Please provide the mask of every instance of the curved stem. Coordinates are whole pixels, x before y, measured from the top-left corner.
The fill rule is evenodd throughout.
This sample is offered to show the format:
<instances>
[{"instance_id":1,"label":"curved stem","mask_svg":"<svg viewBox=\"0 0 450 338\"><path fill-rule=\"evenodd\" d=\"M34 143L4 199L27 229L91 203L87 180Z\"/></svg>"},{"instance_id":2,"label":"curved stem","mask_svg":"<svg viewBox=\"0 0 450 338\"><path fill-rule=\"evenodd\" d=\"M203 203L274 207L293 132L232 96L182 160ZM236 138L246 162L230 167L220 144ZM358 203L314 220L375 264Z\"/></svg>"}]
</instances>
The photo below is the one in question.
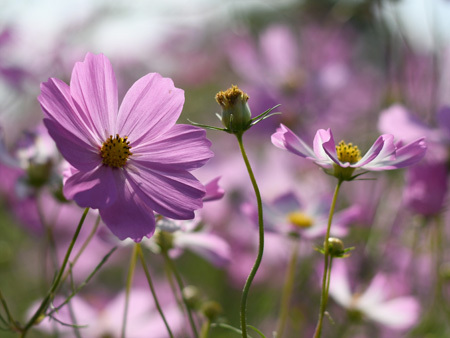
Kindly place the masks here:
<instances>
[{"instance_id":1,"label":"curved stem","mask_svg":"<svg viewBox=\"0 0 450 338\"><path fill-rule=\"evenodd\" d=\"M290 299L291 297L294 284L295 270L297 263L299 244L300 243L299 239L294 239L292 247L292 251L287 270L284 285L282 292L280 307L280 311L278 323L276 332L277 332L276 338L281 338L283 335L285 327L289 312Z\"/></svg>"},{"instance_id":2,"label":"curved stem","mask_svg":"<svg viewBox=\"0 0 450 338\"><path fill-rule=\"evenodd\" d=\"M122 326L121 337L124 338L126 337L126 327L128 311L129 301L132 284L133 277L135 269L137 258L137 252L138 250L136 245L135 247L134 245L132 254L130 259L130 263L128 272L126 285L125 302L123 318L122 322Z\"/></svg>"},{"instance_id":3,"label":"curved stem","mask_svg":"<svg viewBox=\"0 0 450 338\"><path fill-rule=\"evenodd\" d=\"M253 280L256 274L262 260L264 248L264 231L263 214L262 201L259 189L250 164L246 153L243 144L242 138L242 134L237 134L236 136L239 144L240 150L246 166L255 194L257 200L258 214L259 240L259 244L257 257L248 277L244 286L242 294L240 312L240 318L242 334L242 338L247 338L247 314L246 316L247 300L248 294Z\"/></svg>"},{"instance_id":4,"label":"curved stem","mask_svg":"<svg viewBox=\"0 0 450 338\"><path fill-rule=\"evenodd\" d=\"M343 181L339 180L334 192L329 214L327 229L324 245L324 269L323 273L322 286L321 301L320 306L319 317L314 336L314 338L318 338L321 337L322 326L328 298L329 275L331 272L331 258L328 252L329 246L328 242L330 235L330 231L335 208L340 187Z\"/></svg>"},{"instance_id":5,"label":"curved stem","mask_svg":"<svg viewBox=\"0 0 450 338\"><path fill-rule=\"evenodd\" d=\"M56 278L55 279L47 295L42 302L40 306L25 326L22 331L21 337L25 337L26 334L29 329L37 320L43 313L48 306L56 291L59 285L63 275L66 266L75 243L80 232L85 219L90 208L86 208L80 220L74 235L67 251L61 267Z\"/></svg>"},{"instance_id":6,"label":"curved stem","mask_svg":"<svg viewBox=\"0 0 450 338\"><path fill-rule=\"evenodd\" d=\"M154 301L158 311L167 329L170 338L174 338L170 328L168 323L164 315L156 294L152 280L146 264L145 261L143 253L141 247L139 243L136 243L137 252L139 256L140 260L146 276Z\"/></svg>"},{"instance_id":7,"label":"curved stem","mask_svg":"<svg viewBox=\"0 0 450 338\"><path fill-rule=\"evenodd\" d=\"M186 301L185 297L183 295L184 284L180 275L173 261L169 256L167 252L163 251L162 253L164 258L166 262L169 266L173 274L178 285L182 300L187 312L190 324L191 327L194 335L194 337L199 337L195 322L194 321L191 310L189 306Z\"/></svg>"}]
</instances>

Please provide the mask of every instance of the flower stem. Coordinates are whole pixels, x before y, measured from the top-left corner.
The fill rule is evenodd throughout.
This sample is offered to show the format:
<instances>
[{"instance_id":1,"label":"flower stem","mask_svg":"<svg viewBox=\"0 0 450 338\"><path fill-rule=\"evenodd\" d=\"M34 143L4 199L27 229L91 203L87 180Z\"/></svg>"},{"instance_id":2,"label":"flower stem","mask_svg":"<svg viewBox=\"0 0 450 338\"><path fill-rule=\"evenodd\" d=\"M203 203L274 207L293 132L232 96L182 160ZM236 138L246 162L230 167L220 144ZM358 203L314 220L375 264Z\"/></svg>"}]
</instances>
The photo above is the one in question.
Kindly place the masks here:
<instances>
[{"instance_id":1,"label":"flower stem","mask_svg":"<svg viewBox=\"0 0 450 338\"><path fill-rule=\"evenodd\" d=\"M328 291L330 280L331 266L331 262L332 258L329 254L329 245L328 241L330 236L330 231L335 208L340 187L343 181L339 180L334 192L329 214L327 229L324 245L324 267L322 285L321 301L320 306L319 317L314 336L314 338L320 338L322 329L323 321L324 316L328 299Z\"/></svg>"},{"instance_id":2,"label":"flower stem","mask_svg":"<svg viewBox=\"0 0 450 338\"><path fill-rule=\"evenodd\" d=\"M67 251L60 269L57 276L54 281L49 291L39 307L32 317L27 323L22 330L21 337L25 337L27 333L31 326L35 324L38 319L45 311L54 295L54 294L58 287L62 278L63 274L73 248L89 210L87 207L84 211Z\"/></svg>"},{"instance_id":3,"label":"flower stem","mask_svg":"<svg viewBox=\"0 0 450 338\"><path fill-rule=\"evenodd\" d=\"M99 214L97 218L97 219L90 233L81 247L73 259L69 268L66 272L63 277L63 282L72 272L73 267L90 242L94 236L97 231L101 218Z\"/></svg>"},{"instance_id":4,"label":"flower stem","mask_svg":"<svg viewBox=\"0 0 450 338\"><path fill-rule=\"evenodd\" d=\"M164 315L156 294L152 280L149 271L145 262L145 260L141 247L139 243L136 243L137 252L139 256L141 263L147 279L155 304L160 315L167 329L170 338L174 338L170 328L168 323Z\"/></svg>"},{"instance_id":5,"label":"flower stem","mask_svg":"<svg viewBox=\"0 0 450 338\"><path fill-rule=\"evenodd\" d=\"M206 319L206 320L203 324L201 330L200 338L208 338L209 333L211 325L211 321L210 319Z\"/></svg>"},{"instance_id":6,"label":"flower stem","mask_svg":"<svg viewBox=\"0 0 450 338\"><path fill-rule=\"evenodd\" d=\"M8 321L9 322L4 324L8 324L11 327L17 328L16 323L16 322L13 318L10 312L5 299L4 298L2 293L0 290L0 302L6 314Z\"/></svg>"},{"instance_id":7,"label":"flower stem","mask_svg":"<svg viewBox=\"0 0 450 338\"><path fill-rule=\"evenodd\" d=\"M299 239L294 239L292 244L292 251L291 256L289 261L284 284L281 297L280 310L279 318L276 332L277 332L276 338L281 338L283 335L287 319L288 318L290 301L294 284L295 270L297 263L298 252L300 243Z\"/></svg>"},{"instance_id":8,"label":"flower stem","mask_svg":"<svg viewBox=\"0 0 450 338\"><path fill-rule=\"evenodd\" d=\"M242 334L242 338L247 338L247 299L250 288L253 280L256 274L262 260L264 248L264 233L263 214L262 201L259 189L254 175L245 150L242 139L242 134L236 134L242 156L244 160L255 194L257 200L258 214L259 238L259 244L257 257L248 277L244 286L242 294L240 312L240 318Z\"/></svg>"},{"instance_id":9,"label":"flower stem","mask_svg":"<svg viewBox=\"0 0 450 338\"><path fill-rule=\"evenodd\" d=\"M178 285L178 286L184 306L185 306L189 320L194 336L195 337L199 337L195 322L194 321L192 313L190 307L187 303L185 298L183 295L184 284L180 275L173 261L170 257L166 251L162 251L163 256L165 260L165 261L171 270L173 274Z\"/></svg>"},{"instance_id":10,"label":"flower stem","mask_svg":"<svg viewBox=\"0 0 450 338\"><path fill-rule=\"evenodd\" d=\"M126 285L125 302L122 324L121 338L125 338L126 336L126 327L128 310L130 294L132 285L132 282L134 274L137 258L137 254L138 250L136 245L135 247L134 245L132 254L130 259L130 263L128 272Z\"/></svg>"}]
</instances>

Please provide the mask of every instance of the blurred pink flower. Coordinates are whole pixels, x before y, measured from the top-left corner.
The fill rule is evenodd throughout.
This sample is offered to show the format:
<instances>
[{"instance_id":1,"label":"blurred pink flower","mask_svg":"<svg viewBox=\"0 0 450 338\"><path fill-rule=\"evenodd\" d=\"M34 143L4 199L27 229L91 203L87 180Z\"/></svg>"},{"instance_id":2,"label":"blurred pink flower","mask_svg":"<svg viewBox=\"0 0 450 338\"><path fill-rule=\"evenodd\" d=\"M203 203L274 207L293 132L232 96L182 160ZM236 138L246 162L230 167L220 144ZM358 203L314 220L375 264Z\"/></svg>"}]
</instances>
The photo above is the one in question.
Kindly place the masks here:
<instances>
[{"instance_id":1,"label":"blurred pink flower","mask_svg":"<svg viewBox=\"0 0 450 338\"><path fill-rule=\"evenodd\" d=\"M424 162L412 167L406 172L406 183L403 195L405 205L414 212L422 215L429 216L437 214L443 210L446 203L446 199L448 188L448 170L446 162L431 162L433 163Z\"/></svg>"},{"instance_id":2,"label":"blurred pink flower","mask_svg":"<svg viewBox=\"0 0 450 338\"><path fill-rule=\"evenodd\" d=\"M174 87L172 80L155 73L148 74L137 81L126 94L119 109L115 76L109 61L104 55L95 55L88 53L84 61L74 66L70 86L53 77L41 85L41 94L38 98L45 115L44 122L63 156L72 166L65 172L64 193L67 199L74 199L80 206L98 209L103 220L110 230L120 239L130 238L139 242L143 236L151 236L155 228L154 212L175 219L189 219L194 217L194 210L202 207L202 197L206 194L203 185L189 172L204 165L212 155L205 131L197 127L175 124L181 112L184 101L183 90Z\"/></svg>"},{"instance_id":3,"label":"blurred pink flower","mask_svg":"<svg viewBox=\"0 0 450 338\"><path fill-rule=\"evenodd\" d=\"M287 192L277 197L270 204L263 204L264 209L264 223L266 231L270 231L281 234L287 235L297 233L302 237L312 239L324 236L326 232L328 219L329 207L323 207L331 203L325 198L310 198L301 200L292 192ZM345 236L349 230L347 228L350 223L357 221L362 217L364 213L360 206L354 205L346 209L340 211L335 214L334 219L333 227L330 235L340 237ZM258 220L256 206L252 203L245 203L242 207L244 213L248 215L256 225Z\"/></svg>"},{"instance_id":4,"label":"blurred pink flower","mask_svg":"<svg viewBox=\"0 0 450 338\"><path fill-rule=\"evenodd\" d=\"M66 324L72 323L82 326L78 331L82 337L120 337L122 329L122 321L125 302L125 292L122 292L102 306L91 303L79 296L74 297L70 303L70 307L66 305L52 315L59 321ZM158 337L163 338L168 336L167 330L154 304L149 290L144 289L135 288L131 290L127 317L126 336L136 338ZM181 333L183 326L183 316L175 302L172 301L163 305L163 311L171 329L176 333ZM57 332L63 337L74 337L74 329L70 327L61 325L57 322L46 316L37 328L46 332L53 332L55 327L57 327ZM53 303L57 306L62 303L62 299L59 299Z\"/></svg>"},{"instance_id":5,"label":"blurred pink flower","mask_svg":"<svg viewBox=\"0 0 450 338\"><path fill-rule=\"evenodd\" d=\"M346 266L343 260L340 259L333 263L329 293L337 303L349 310L359 312L368 318L392 329L402 330L412 327L418 321L420 310L420 306L417 300L411 296L405 296L388 299L390 290L388 280L386 276L380 273L375 276L370 284L363 293L351 293L350 282Z\"/></svg>"}]
</instances>

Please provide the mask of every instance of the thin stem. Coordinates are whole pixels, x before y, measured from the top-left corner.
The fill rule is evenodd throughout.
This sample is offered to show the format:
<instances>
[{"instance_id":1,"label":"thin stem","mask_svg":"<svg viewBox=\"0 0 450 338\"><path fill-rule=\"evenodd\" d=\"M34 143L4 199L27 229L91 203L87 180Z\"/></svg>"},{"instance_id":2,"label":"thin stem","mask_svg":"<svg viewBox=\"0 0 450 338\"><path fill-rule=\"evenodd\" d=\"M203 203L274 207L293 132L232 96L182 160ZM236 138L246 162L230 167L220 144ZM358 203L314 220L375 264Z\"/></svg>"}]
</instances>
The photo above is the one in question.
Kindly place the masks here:
<instances>
[{"instance_id":1,"label":"thin stem","mask_svg":"<svg viewBox=\"0 0 450 338\"><path fill-rule=\"evenodd\" d=\"M320 308L318 323L315 331L314 338L320 338L322 329L323 321L324 316L328 299L329 273L332 270L328 267L331 266L331 258L328 251L329 249L329 245L328 241L330 236L330 231L333 217L337 200L337 198L342 181L339 180L334 192L329 214L327 229L324 245L324 268L322 284L322 288Z\"/></svg>"},{"instance_id":2,"label":"thin stem","mask_svg":"<svg viewBox=\"0 0 450 338\"><path fill-rule=\"evenodd\" d=\"M203 324L201 330L200 338L208 338L209 333L211 326L211 321L210 319L206 319L206 320Z\"/></svg>"},{"instance_id":3,"label":"thin stem","mask_svg":"<svg viewBox=\"0 0 450 338\"><path fill-rule=\"evenodd\" d=\"M13 326L17 328L16 325L16 323L11 314L7 305L6 301L3 296L3 295L0 290L0 301L5 312L9 323L9 326Z\"/></svg>"},{"instance_id":4,"label":"thin stem","mask_svg":"<svg viewBox=\"0 0 450 338\"><path fill-rule=\"evenodd\" d=\"M257 257L248 277L244 286L242 294L240 312L240 319L242 334L242 338L247 338L247 299L250 288L253 280L256 274L262 260L264 248L264 231L263 214L262 201L259 189L254 175L246 153L243 144L242 138L242 134L237 134L236 136L239 144L240 150L246 166L255 194L257 200L258 214L259 240L259 244Z\"/></svg>"},{"instance_id":5,"label":"thin stem","mask_svg":"<svg viewBox=\"0 0 450 338\"><path fill-rule=\"evenodd\" d=\"M173 261L169 256L167 252L163 251L162 250L162 254L165 260L165 261L170 268L173 274L178 285L182 300L188 315L188 317L192 331L193 331L194 337L199 337L195 322L194 321L190 307L187 303L185 298L183 295L184 284L180 275Z\"/></svg>"},{"instance_id":6,"label":"thin stem","mask_svg":"<svg viewBox=\"0 0 450 338\"><path fill-rule=\"evenodd\" d=\"M137 252L138 254L148 282L155 304L160 315L167 329L168 333L171 338L173 338L173 335L170 328L168 323L164 315L156 294L152 280L149 271L145 262L145 260L141 247L139 243L136 243Z\"/></svg>"},{"instance_id":7,"label":"thin stem","mask_svg":"<svg viewBox=\"0 0 450 338\"><path fill-rule=\"evenodd\" d=\"M21 337L25 337L28 330L34 325L37 320L43 313L48 306L56 291L59 285L63 275L66 266L75 243L81 230L83 224L90 208L86 208L83 213L68 249L65 256L61 267L47 295L42 302L40 306L25 326L22 331Z\"/></svg>"},{"instance_id":8,"label":"thin stem","mask_svg":"<svg viewBox=\"0 0 450 338\"><path fill-rule=\"evenodd\" d=\"M69 268L63 277L63 282L66 278L67 280L68 275L72 273L73 266L75 265L77 261L88 245L94 236L98 228L101 218L99 214L93 228L83 244L78 252L73 259Z\"/></svg>"},{"instance_id":9,"label":"thin stem","mask_svg":"<svg viewBox=\"0 0 450 338\"><path fill-rule=\"evenodd\" d=\"M130 263L128 272L126 285L125 302L123 318L122 322L122 326L121 337L124 338L126 337L126 327L128 310L130 294L132 285L132 282L134 274L137 258L137 252L138 250L136 245L135 247L134 245L132 254L130 259Z\"/></svg>"},{"instance_id":10,"label":"thin stem","mask_svg":"<svg viewBox=\"0 0 450 338\"><path fill-rule=\"evenodd\" d=\"M277 333L276 337L281 338L283 335L287 319L288 318L290 301L294 285L295 271L297 264L298 253L300 240L298 239L293 239L292 251L291 256L288 265L284 285L282 292L280 307L280 311L277 329L276 331Z\"/></svg>"}]
</instances>

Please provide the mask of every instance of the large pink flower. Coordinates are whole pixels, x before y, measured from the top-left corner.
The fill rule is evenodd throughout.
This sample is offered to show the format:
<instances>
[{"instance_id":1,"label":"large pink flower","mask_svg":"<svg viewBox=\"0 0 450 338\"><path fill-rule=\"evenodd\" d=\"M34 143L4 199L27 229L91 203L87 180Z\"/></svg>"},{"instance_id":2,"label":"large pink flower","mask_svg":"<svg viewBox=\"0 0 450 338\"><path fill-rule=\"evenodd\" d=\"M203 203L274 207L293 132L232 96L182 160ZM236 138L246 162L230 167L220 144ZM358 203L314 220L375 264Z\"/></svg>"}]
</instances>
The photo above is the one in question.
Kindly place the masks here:
<instances>
[{"instance_id":1,"label":"large pink flower","mask_svg":"<svg viewBox=\"0 0 450 338\"><path fill-rule=\"evenodd\" d=\"M209 149L210 143L205 136L205 131L193 126L175 124L180 115L184 101L184 92L174 86L172 80L151 72L135 82L126 94L119 109L116 79L109 60L103 55L87 54L85 60L75 65L69 86L59 79L51 78L41 85L41 94L38 98L45 115L44 122L62 155L72 166L65 174L64 191L66 198L75 200L81 207L98 208L102 219L113 233L122 240L129 237L136 241L153 234L155 227L154 212L175 219L190 219L194 217L194 210L201 208L206 188L189 172L204 165L213 154Z\"/></svg>"},{"instance_id":2,"label":"large pink flower","mask_svg":"<svg viewBox=\"0 0 450 338\"><path fill-rule=\"evenodd\" d=\"M334 175L338 176L343 179L352 179L351 175L354 169L362 169L370 171L392 170L409 166L414 164L421 160L425 154L427 146L424 138L418 139L404 146L399 146L394 143L394 136L389 134L384 134L379 137L362 158L358 147L342 142L336 145L331 130L318 129L313 142L313 148L311 148L288 128L282 124L272 136L272 143L279 148L284 149L299 156L312 160L320 166L326 169L334 168ZM341 169L350 169L347 172Z\"/></svg>"}]
</instances>

